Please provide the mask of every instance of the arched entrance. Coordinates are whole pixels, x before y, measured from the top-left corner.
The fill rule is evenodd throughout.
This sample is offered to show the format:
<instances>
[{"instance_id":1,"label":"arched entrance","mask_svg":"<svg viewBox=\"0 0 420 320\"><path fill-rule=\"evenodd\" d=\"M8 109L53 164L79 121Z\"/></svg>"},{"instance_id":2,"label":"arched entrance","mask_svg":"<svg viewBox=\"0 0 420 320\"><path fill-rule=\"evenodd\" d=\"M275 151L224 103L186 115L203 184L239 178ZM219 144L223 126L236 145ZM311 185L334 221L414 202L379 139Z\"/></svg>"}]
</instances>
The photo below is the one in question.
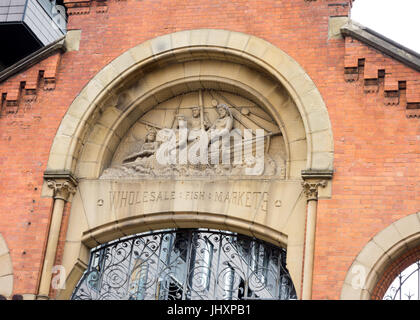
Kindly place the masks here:
<instances>
[{"instance_id":1,"label":"arched entrance","mask_svg":"<svg viewBox=\"0 0 420 320\"><path fill-rule=\"evenodd\" d=\"M68 276L66 289L61 291L59 298L69 298L88 264L89 249L119 238L145 231L169 228L208 228L236 232L263 240L287 249L287 264L299 297L301 290L305 235L306 201L316 201L318 185L324 186L318 194L322 197L329 197L332 184L319 180L331 178L333 162L333 139L328 114L319 92L309 77L299 65L282 51L263 40L249 35L229 31L204 29L184 31L156 38L131 49L113 61L93 78L74 101L63 119L52 147L45 177L44 195L56 197L57 212L63 209L61 202L73 193L71 211L63 260L64 268L71 271ZM257 141L257 130L262 133L262 157L256 155L256 147L252 147L253 156L227 166L219 162L208 166L172 165L157 163L157 151L165 136L172 128L180 151L182 122L187 130L185 145L192 146L189 134L196 129L211 132L228 132L231 141ZM310 231L312 235L306 237L306 248L313 248L313 219L316 206L311 205ZM302 187L302 177L308 180L306 195ZM246 130L250 130L250 138L246 139ZM304 267L312 272L310 263Z\"/></svg>"},{"instance_id":2,"label":"arched entrance","mask_svg":"<svg viewBox=\"0 0 420 320\"><path fill-rule=\"evenodd\" d=\"M161 231L147 232L108 243L92 250L88 267L72 295L73 300L193 300L274 299L296 299L295 290L286 266L286 252L284 248L279 248L265 242L231 232L203 229L171 229Z\"/></svg>"}]
</instances>

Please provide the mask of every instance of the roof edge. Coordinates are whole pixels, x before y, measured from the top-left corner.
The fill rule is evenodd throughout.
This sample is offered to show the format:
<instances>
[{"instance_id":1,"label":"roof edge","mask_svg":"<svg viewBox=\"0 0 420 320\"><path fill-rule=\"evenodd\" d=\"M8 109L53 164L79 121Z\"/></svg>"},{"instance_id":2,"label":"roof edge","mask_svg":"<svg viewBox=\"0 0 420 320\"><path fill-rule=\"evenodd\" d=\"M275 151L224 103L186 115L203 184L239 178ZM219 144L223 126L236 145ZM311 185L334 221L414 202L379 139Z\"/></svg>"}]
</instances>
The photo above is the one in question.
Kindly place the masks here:
<instances>
[{"instance_id":1,"label":"roof edge","mask_svg":"<svg viewBox=\"0 0 420 320\"><path fill-rule=\"evenodd\" d=\"M10 77L21 71L25 70L31 67L41 61L50 56L56 51L58 50L62 52L66 52L65 40L66 36L64 36L46 46L38 50L24 58L7 68L0 72L0 83L6 80Z\"/></svg>"},{"instance_id":2,"label":"roof edge","mask_svg":"<svg viewBox=\"0 0 420 320\"><path fill-rule=\"evenodd\" d=\"M340 31L343 36L350 36L370 46L395 59L420 72L420 54L392 40L377 32L349 19L348 23L341 27Z\"/></svg>"}]
</instances>

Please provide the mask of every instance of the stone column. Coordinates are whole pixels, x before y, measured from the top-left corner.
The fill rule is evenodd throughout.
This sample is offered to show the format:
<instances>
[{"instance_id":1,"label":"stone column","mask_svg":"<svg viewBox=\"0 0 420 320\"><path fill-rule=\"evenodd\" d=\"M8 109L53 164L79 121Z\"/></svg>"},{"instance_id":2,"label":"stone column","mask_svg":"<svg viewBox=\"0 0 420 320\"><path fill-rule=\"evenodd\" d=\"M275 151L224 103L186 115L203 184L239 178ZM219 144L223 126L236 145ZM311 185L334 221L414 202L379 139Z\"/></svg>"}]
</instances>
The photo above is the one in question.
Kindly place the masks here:
<instances>
[{"instance_id":1,"label":"stone column","mask_svg":"<svg viewBox=\"0 0 420 320\"><path fill-rule=\"evenodd\" d=\"M70 196L75 193L75 187L76 185L74 180L62 179L57 179L53 180L47 180L47 186L53 190L53 199L54 197L52 217L49 231L46 250L43 265L40 282L37 299L41 300L45 300L49 299L49 294L52 276L52 268L55 260L59 236L65 202L69 200Z\"/></svg>"},{"instance_id":2,"label":"stone column","mask_svg":"<svg viewBox=\"0 0 420 320\"><path fill-rule=\"evenodd\" d=\"M306 181L302 182L303 189L305 194L307 198L307 206L306 229L305 240L304 263L303 275L302 296L302 300L310 300L312 297L312 280L313 276L314 256L315 240L316 224L317 214L318 192L318 187L325 187L327 183L324 179L323 181L314 182Z\"/></svg>"}]
</instances>

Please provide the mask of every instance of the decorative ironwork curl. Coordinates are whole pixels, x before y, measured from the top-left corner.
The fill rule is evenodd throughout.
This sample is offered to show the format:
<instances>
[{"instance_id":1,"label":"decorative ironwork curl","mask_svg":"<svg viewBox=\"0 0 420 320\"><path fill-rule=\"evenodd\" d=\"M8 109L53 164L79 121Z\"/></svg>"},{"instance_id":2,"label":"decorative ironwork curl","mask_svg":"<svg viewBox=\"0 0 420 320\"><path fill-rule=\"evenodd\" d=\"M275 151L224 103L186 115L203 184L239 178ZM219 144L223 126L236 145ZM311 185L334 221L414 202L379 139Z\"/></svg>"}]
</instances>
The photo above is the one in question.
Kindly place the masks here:
<instances>
[{"instance_id":1,"label":"decorative ironwork curl","mask_svg":"<svg viewBox=\"0 0 420 320\"><path fill-rule=\"evenodd\" d=\"M92 250L89 265L72 295L73 300L132 300L157 299L162 300L229 299L296 299L296 293L286 265L286 250L256 239L230 232L202 229L172 229L163 231L145 233L123 238L100 246Z\"/></svg>"}]
</instances>

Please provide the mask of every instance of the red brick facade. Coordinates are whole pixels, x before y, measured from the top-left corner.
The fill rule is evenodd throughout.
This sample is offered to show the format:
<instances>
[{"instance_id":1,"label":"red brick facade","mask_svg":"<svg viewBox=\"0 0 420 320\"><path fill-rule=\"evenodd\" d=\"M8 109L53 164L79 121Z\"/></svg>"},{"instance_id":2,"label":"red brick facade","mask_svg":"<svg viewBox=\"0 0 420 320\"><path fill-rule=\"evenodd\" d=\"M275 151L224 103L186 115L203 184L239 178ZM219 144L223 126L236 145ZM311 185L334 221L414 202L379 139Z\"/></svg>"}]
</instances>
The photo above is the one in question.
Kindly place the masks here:
<instances>
[{"instance_id":1,"label":"red brick facade","mask_svg":"<svg viewBox=\"0 0 420 320\"><path fill-rule=\"evenodd\" d=\"M52 142L66 110L81 90L97 72L128 49L157 36L187 29L212 28L244 32L266 40L284 51L300 64L317 86L328 109L334 136L334 174L331 199L319 201L316 235L313 299L339 299L344 279L352 262L363 247L374 235L396 220L420 210L420 73L354 39L328 39L329 16L349 15L350 1L315 0L215 1L175 1L129 0L87 1L65 0L69 13L68 30L81 29L80 51L57 53L1 83L0 90L2 94L0 126L1 130L0 167L2 201L0 205L0 230L10 250L13 265L15 294L37 293L51 211L51 198L41 198L41 187ZM57 261L61 258L68 214L67 209L63 218Z\"/></svg>"}]
</instances>

